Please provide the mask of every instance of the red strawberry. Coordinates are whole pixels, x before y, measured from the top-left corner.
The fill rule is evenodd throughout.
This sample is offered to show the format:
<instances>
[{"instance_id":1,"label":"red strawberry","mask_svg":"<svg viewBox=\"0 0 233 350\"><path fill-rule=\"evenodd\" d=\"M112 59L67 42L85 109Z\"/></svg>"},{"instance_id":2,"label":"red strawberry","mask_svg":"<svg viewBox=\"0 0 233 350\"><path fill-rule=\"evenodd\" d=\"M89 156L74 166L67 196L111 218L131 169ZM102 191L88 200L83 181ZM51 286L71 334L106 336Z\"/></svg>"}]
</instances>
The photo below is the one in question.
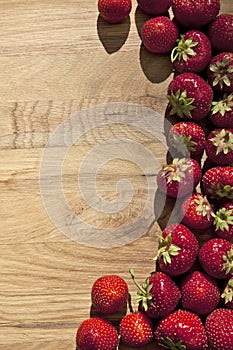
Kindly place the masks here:
<instances>
[{"instance_id":1,"label":"red strawberry","mask_svg":"<svg viewBox=\"0 0 233 350\"><path fill-rule=\"evenodd\" d=\"M190 72L198 73L204 70L209 64L212 56L211 45L209 38L202 32L198 30L190 30L181 35L179 40L177 40L177 45L172 51L171 56L171 60L175 68L179 73Z\"/></svg>"},{"instance_id":2,"label":"red strawberry","mask_svg":"<svg viewBox=\"0 0 233 350\"><path fill-rule=\"evenodd\" d=\"M221 97L219 101L213 101L212 104L212 108L209 117L212 123L216 126L222 128L233 128L233 93L229 94L224 94L223 98L222 99Z\"/></svg>"},{"instance_id":3,"label":"red strawberry","mask_svg":"<svg viewBox=\"0 0 233 350\"><path fill-rule=\"evenodd\" d=\"M139 304L139 310L144 312L151 318L159 318L167 315L174 310L178 303L181 295L178 287L174 281L166 274L162 272L155 272L151 274L149 278L148 277L142 286L136 281L135 276L133 269L130 269L130 273L134 282L138 289L136 299Z\"/></svg>"},{"instance_id":4,"label":"red strawberry","mask_svg":"<svg viewBox=\"0 0 233 350\"><path fill-rule=\"evenodd\" d=\"M181 118L187 118L199 121L207 116L211 108L212 101L213 97L213 93L212 89L208 83L202 78L198 75L194 73L183 73L175 77L170 83L168 87L168 96L170 108L170 115L176 115Z\"/></svg>"},{"instance_id":5,"label":"red strawberry","mask_svg":"<svg viewBox=\"0 0 233 350\"><path fill-rule=\"evenodd\" d=\"M207 318L205 324L206 332L210 346L212 350L233 350L233 310L222 308L218 308L213 311Z\"/></svg>"},{"instance_id":6,"label":"red strawberry","mask_svg":"<svg viewBox=\"0 0 233 350\"><path fill-rule=\"evenodd\" d=\"M157 16L159 17L154 17L146 21L143 26L141 33L142 41L146 49L152 53L163 54L170 52L174 48L177 39L179 35L179 32L177 27L168 17L164 16Z\"/></svg>"},{"instance_id":7,"label":"red strawberry","mask_svg":"<svg viewBox=\"0 0 233 350\"><path fill-rule=\"evenodd\" d=\"M193 229L206 229L212 225L214 219L213 216L214 213L212 208L209 202L205 196L201 193L195 193L190 196L184 200L181 206L181 213L182 223Z\"/></svg>"},{"instance_id":8,"label":"red strawberry","mask_svg":"<svg viewBox=\"0 0 233 350\"><path fill-rule=\"evenodd\" d=\"M207 76L209 84L210 84L213 89L219 92L233 92L233 53L231 52L223 52L211 58L211 60L207 71Z\"/></svg>"},{"instance_id":9,"label":"red strawberry","mask_svg":"<svg viewBox=\"0 0 233 350\"><path fill-rule=\"evenodd\" d=\"M222 295L221 293L221 298L223 298L225 303L224 302L224 306L228 308L233 309L233 277L231 277L227 282L224 289Z\"/></svg>"},{"instance_id":10,"label":"red strawberry","mask_svg":"<svg viewBox=\"0 0 233 350\"><path fill-rule=\"evenodd\" d=\"M151 319L144 313L139 311L127 315L121 320L120 327L120 338L123 344L132 347L140 347L148 344L152 342L153 338L153 325Z\"/></svg>"},{"instance_id":11,"label":"red strawberry","mask_svg":"<svg viewBox=\"0 0 233 350\"><path fill-rule=\"evenodd\" d=\"M180 309L175 311L160 321L156 327L155 332L155 337L163 347L170 349L202 350L208 349L208 343L206 334L204 326L199 316L189 311Z\"/></svg>"},{"instance_id":12,"label":"red strawberry","mask_svg":"<svg viewBox=\"0 0 233 350\"><path fill-rule=\"evenodd\" d=\"M210 39L212 45L216 50L221 51L226 51L233 52L233 15L231 14L221 14L209 25L208 35Z\"/></svg>"},{"instance_id":13,"label":"red strawberry","mask_svg":"<svg viewBox=\"0 0 233 350\"><path fill-rule=\"evenodd\" d=\"M205 172L202 178L202 182L201 183L203 191L208 197L211 200L217 200L219 201L226 200L224 201L233 199L233 167L229 166L217 166L209 169Z\"/></svg>"},{"instance_id":14,"label":"red strawberry","mask_svg":"<svg viewBox=\"0 0 233 350\"><path fill-rule=\"evenodd\" d=\"M161 15L166 13L170 7L172 2L172 0L162 0L164 1L156 0L137 0L138 4L142 11L146 13L147 14L155 16Z\"/></svg>"},{"instance_id":15,"label":"red strawberry","mask_svg":"<svg viewBox=\"0 0 233 350\"><path fill-rule=\"evenodd\" d=\"M97 318L91 318L86 320L82 322L77 331L76 342L78 350L116 350L118 343L118 335L116 329L110 323L103 319L95 317Z\"/></svg>"},{"instance_id":16,"label":"red strawberry","mask_svg":"<svg viewBox=\"0 0 233 350\"><path fill-rule=\"evenodd\" d=\"M220 207L218 211L215 213L214 218L215 234L219 237L226 239L232 242L233 240L233 203L232 201L226 203Z\"/></svg>"},{"instance_id":17,"label":"red strawberry","mask_svg":"<svg viewBox=\"0 0 233 350\"><path fill-rule=\"evenodd\" d=\"M183 156L195 156L200 154L204 151L205 145L205 135L204 131L201 126L196 123L187 121L182 121L184 122L179 122L174 124L171 128L169 132L168 139L170 146L174 148L179 152L181 152Z\"/></svg>"},{"instance_id":18,"label":"red strawberry","mask_svg":"<svg viewBox=\"0 0 233 350\"><path fill-rule=\"evenodd\" d=\"M172 4L172 8L175 18L179 23L185 27L192 28L199 28L208 24L215 19L219 12L220 8L220 0L194 0L196 1L190 0L173 0Z\"/></svg>"},{"instance_id":19,"label":"red strawberry","mask_svg":"<svg viewBox=\"0 0 233 350\"><path fill-rule=\"evenodd\" d=\"M189 158L183 158L179 159L175 158L172 163L164 166L162 168L158 173L157 178L157 182L158 188L169 196L175 198L179 198L184 196L193 191L199 182L201 178L201 170L198 162L193 159Z\"/></svg>"},{"instance_id":20,"label":"red strawberry","mask_svg":"<svg viewBox=\"0 0 233 350\"><path fill-rule=\"evenodd\" d=\"M123 21L129 14L131 10L132 6L132 4L131 0L98 0L98 8L100 15L106 22L111 23L119 23Z\"/></svg>"},{"instance_id":21,"label":"red strawberry","mask_svg":"<svg viewBox=\"0 0 233 350\"><path fill-rule=\"evenodd\" d=\"M217 279L226 279L230 277L233 272L233 247L232 243L224 239L220 238L213 238L204 243L200 249L198 255L199 261L202 267L208 275Z\"/></svg>"},{"instance_id":22,"label":"red strawberry","mask_svg":"<svg viewBox=\"0 0 233 350\"><path fill-rule=\"evenodd\" d=\"M211 161L219 165L228 165L232 163L233 163L233 129L227 129L221 128L223 129L216 129L211 131L208 136L206 141L205 150L208 157Z\"/></svg>"},{"instance_id":23,"label":"red strawberry","mask_svg":"<svg viewBox=\"0 0 233 350\"><path fill-rule=\"evenodd\" d=\"M195 236L188 228L181 224L169 224L163 231L159 241L158 253L154 259L157 261L160 268L163 272L171 276L177 276L182 274L188 271L193 265L196 259L198 252L198 242Z\"/></svg>"},{"instance_id":24,"label":"red strawberry","mask_svg":"<svg viewBox=\"0 0 233 350\"><path fill-rule=\"evenodd\" d=\"M106 275L97 279L94 283L92 287L91 295L93 304L99 312L107 314L116 312L120 310L125 304L127 300L128 296L128 287L126 283L122 278L117 275Z\"/></svg>"},{"instance_id":25,"label":"red strawberry","mask_svg":"<svg viewBox=\"0 0 233 350\"><path fill-rule=\"evenodd\" d=\"M202 272L198 271L195 271L190 274L182 281L181 296L181 303L183 308L188 309L200 315L205 315L213 311L217 306L220 300L220 292L217 284L215 280L209 276Z\"/></svg>"}]
</instances>

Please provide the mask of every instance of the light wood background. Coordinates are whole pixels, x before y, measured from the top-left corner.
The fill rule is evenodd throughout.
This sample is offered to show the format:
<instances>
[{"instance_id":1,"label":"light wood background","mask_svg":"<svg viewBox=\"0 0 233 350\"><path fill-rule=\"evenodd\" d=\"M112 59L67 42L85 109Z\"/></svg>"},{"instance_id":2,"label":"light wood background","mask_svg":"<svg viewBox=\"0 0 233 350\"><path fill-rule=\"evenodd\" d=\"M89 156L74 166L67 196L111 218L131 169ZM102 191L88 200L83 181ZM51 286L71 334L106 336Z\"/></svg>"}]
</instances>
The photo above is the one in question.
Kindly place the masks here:
<instances>
[{"instance_id":1,"label":"light wood background","mask_svg":"<svg viewBox=\"0 0 233 350\"><path fill-rule=\"evenodd\" d=\"M34 350L75 349L75 336L78 325L92 314L90 296L91 285L101 274L118 273L129 283L130 293L136 294L128 272L130 267L134 267L139 280L143 281L154 268L152 259L155 253L157 244L156 235L159 229L157 222L139 239L123 246L109 249L90 247L71 240L57 228L46 213L40 193L40 163L44 149L51 133L66 120L86 108L107 102L126 102L148 107L163 115L167 104L166 88L173 75L169 57L151 55L142 48L139 31L146 18L137 8L137 4L134 0L130 18L117 27L109 26L98 18L97 1L67 0L46 1L34 0L0 0L0 195L1 199L0 266L0 349L8 350L15 349ZM115 227L129 223L141 213L143 201L147 198L145 178L137 166L119 160L103 167L100 175L97 179L97 187L104 199L112 201L117 198L115 185L123 177L129 178L135 188L132 206L116 215L103 215L90 209L82 200L77 190L77 164L93 143L98 143L103 136L98 130L80 141L63 170L64 192L72 209L77 212L82 204L82 218L95 227ZM148 147L161 162L165 162L166 154L159 144L143 134L137 140ZM224 0L220 11L233 13L232 0Z\"/></svg>"}]
</instances>

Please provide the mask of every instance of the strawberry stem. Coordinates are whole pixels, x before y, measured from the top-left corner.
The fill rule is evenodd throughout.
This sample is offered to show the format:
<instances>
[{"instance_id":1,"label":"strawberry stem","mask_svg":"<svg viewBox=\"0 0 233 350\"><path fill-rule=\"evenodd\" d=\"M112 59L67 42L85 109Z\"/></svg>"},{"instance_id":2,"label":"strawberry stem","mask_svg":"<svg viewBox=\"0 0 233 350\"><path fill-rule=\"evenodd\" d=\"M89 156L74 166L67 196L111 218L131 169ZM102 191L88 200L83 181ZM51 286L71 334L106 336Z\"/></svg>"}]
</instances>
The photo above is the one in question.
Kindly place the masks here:
<instances>
[{"instance_id":1,"label":"strawberry stem","mask_svg":"<svg viewBox=\"0 0 233 350\"><path fill-rule=\"evenodd\" d=\"M142 286L141 286L135 278L134 270L131 268L130 267L129 272L130 274L134 283L138 289L137 294L135 297L135 298L138 304L139 303L141 302L143 307L146 312L148 308L148 304L151 304L152 296L151 292L150 291L153 285L148 283L148 279L144 282Z\"/></svg>"},{"instance_id":2,"label":"strawberry stem","mask_svg":"<svg viewBox=\"0 0 233 350\"><path fill-rule=\"evenodd\" d=\"M167 349L174 350L186 350L186 346L183 344L182 340L180 340L176 343L174 343L169 337L165 337L160 340L163 342L159 343L159 345Z\"/></svg>"}]
</instances>

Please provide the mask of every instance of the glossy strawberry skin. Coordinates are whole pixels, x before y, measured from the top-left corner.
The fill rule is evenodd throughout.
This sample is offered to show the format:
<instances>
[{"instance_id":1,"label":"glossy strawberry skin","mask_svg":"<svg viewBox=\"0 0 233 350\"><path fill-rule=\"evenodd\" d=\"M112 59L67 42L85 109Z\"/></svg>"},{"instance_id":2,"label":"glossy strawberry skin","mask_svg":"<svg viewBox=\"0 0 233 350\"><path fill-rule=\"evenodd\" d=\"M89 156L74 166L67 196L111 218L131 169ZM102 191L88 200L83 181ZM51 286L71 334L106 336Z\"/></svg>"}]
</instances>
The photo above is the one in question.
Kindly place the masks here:
<instances>
[{"instance_id":1,"label":"glossy strawberry skin","mask_svg":"<svg viewBox=\"0 0 233 350\"><path fill-rule=\"evenodd\" d=\"M195 262L198 252L198 242L194 234L185 226L181 224L171 224L165 228L162 233L162 237L164 238L171 234L172 244L180 248L177 255L171 257L171 263L166 263L162 255L158 259L158 263L161 270L165 273L173 277L178 276L186 272L191 269L191 268Z\"/></svg>"},{"instance_id":2,"label":"glossy strawberry skin","mask_svg":"<svg viewBox=\"0 0 233 350\"><path fill-rule=\"evenodd\" d=\"M184 114L179 117L189 119L193 121L199 121L206 117L210 111L213 98L213 91L210 85L203 79L199 75L192 73L187 72L180 74L173 79L170 83L168 87L167 94L169 99L170 94L175 94L179 91L182 92L186 91L187 97L194 99L192 106L194 107L191 111L189 116ZM172 104L171 109L170 114L172 114ZM171 99L170 102L171 105Z\"/></svg>"},{"instance_id":3,"label":"glossy strawberry skin","mask_svg":"<svg viewBox=\"0 0 233 350\"><path fill-rule=\"evenodd\" d=\"M233 245L228 241L224 239L220 238L213 238L203 244L199 251L198 255L199 261L205 272L210 276L217 279L228 279L231 275L229 271L229 273L224 269L224 265L225 261L223 257L226 256L228 252L232 249Z\"/></svg>"},{"instance_id":4,"label":"glossy strawberry skin","mask_svg":"<svg viewBox=\"0 0 233 350\"><path fill-rule=\"evenodd\" d=\"M208 67L207 72L207 78L208 82L213 89L215 91L225 93L223 92L229 93L233 92L233 53L231 52L222 52L218 54L214 56L213 56ZM227 76L228 83L224 82ZM217 67L217 72L214 72L213 69L216 69ZM218 82L214 81L218 80Z\"/></svg>"},{"instance_id":5,"label":"glossy strawberry skin","mask_svg":"<svg viewBox=\"0 0 233 350\"><path fill-rule=\"evenodd\" d=\"M185 41L189 39L198 44L196 46L192 47L193 53L192 55L187 54L187 59L183 58L179 59L179 56L172 62L176 70L180 73L188 72L199 73L203 71L208 65L211 59L212 54L211 45L209 38L202 32L198 30L188 30L184 35L184 39ZM178 52L177 50L173 49L173 51ZM187 50L184 51L187 52Z\"/></svg>"},{"instance_id":6,"label":"glossy strawberry skin","mask_svg":"<svg viewBox=\"0 0 233 350\"><path fill-rule=\"evenodd\" d=\"M156 0L137 0L138 4L142 11L146 13L147 14L155 16L161 15L166 13L170 7L172 3L172 0L162 0L164 1Z\"/></svg>"},{"instance_id":7,"label":"glossy strawberry skin","mask_svg":"<svg viewBox=\"0 0 233 350\"><path fill-rule=\"evenodd\" d=\"M92 301L93 306L100 312L106 314L114 313L118 311L126 304L128 296L128 287L126 283L120 276L116 275L106 275L97 279L94 283L92 287L91 295Z\"/></svg>"},{"instance_id":8,"label":"glossy strawberry skin","mask_svg":"<svg viewBox=\"0 0 233 350\"><path fill-rule=\"evenodd\" d=\"M233 15L231 14L221 14L216 17L216 18L210 25L208 31L208 35L210 39L212 45L216 50L221 51L226 51L233 52Z\"/></svg>"},{"instance_id":9,"label":"glossy strawberry skin","mask_svg":"<svg viewBox=\"0 0 233 350\"><path fill-rule=\"evenodd\" d=\"M173 48L179 35L179 32L177 27L168 17L164 16L157 16L159 17L154 17L146 21L143 26L141 33L142 41L146 49L152 53L163 54L170 52Z\"/></svg>"},{"instance_id":10,"label":"glossy strawberry skin","mask_svg":"<svg viewBox=\"0 0 233 350\"><path fill-rule=\"evenodd\" d=\"M210 132L207 138L205 147L206 153L208 157L210 160L218 165L230 165L233 161L233 129L226 129L222 128L224 129L215 129ZM226 139L225 141L223 136L217 146L217 143L216 136L221 134L221 132L225 133L226 131ZM230 137L232 141L226 152L224 149L220 149L220 148L224 143L227 147L227 142Z\"/></svg>"},{"instance_id":11,"label":"glossy strawberry skin","mask_svg":"<svg viewBox=\"0 0 233 350\"><path fill-rule=\"evenodd\" d=\"M117 1L113 0L98 0L98 8L100 15L106 22L111 23L113 24L122 22L129 14L131 10L132 6L132 4L131 0L121 0Z\"/></svg>"},{"instance_id":12,"label":"glossy strawberry skin","mask_svg":"<svg viewBox=\"0 0 233 350\"><path fill-rule=\"evenodd\" d=\"M206 333L204 327L201 320L198 315L192 312L185 310L180 309L175 311L160 321L156 327L155 332L155 338L161 343L164 338L170 338L176 345L180 340L187 350L204 350L208 348L208 343Z\"/></svg>"},{"instance_id":13,"label":"glossy strawberry skin","mask_svg":"<svg viewBox=\"0 0 233 350\"><path fill-rule=\"evenodd\" d=\"M215 19L219 12L220 8L220 0L208 0L210 1L202 0L173 0L172 7L173 12L176 20L183 26L189 28L199 28L204 26L208 24Z\"/></svg>"},{"instance_id":14,"label":"glossy strawberry skin","mask_svg":"<svg viewBox=\"0 0 233 350\"><path fill-rule=\"evenodd\" d=\"M197 270L186 276L182 282L181 295L182 295L181 300L182 308L190 310L200 315L205 315L213 311L217 306L220 300L220 292L217 284L215 280L206 274Z\"/></svg>"},{"instance_id":15,"label":"glossy strawberry skin","mask_svg":"<svg viewBox=\"0 0 233 350\"><path fill-rule=\"evenodd\" d=\"M121 320L120 327L120 338L122 343L130 347L139 347L144 346L151 343L153 339L153 325L151 319L144 313L139 311L127 315Z\"/></svg>"},{"instance_id":16,"label":"glossy strawberry skin","mask_svg":"<svg viewBox=\"0 0 233 350\"><path fill-rule=\"evenodd\" d=\"M222 308L216 308L207 318L205 324L206 331L209 343L212 350L233 350L233 310Z\"/></svg>"},{"instance_id":17,"label":"glossy strawberry skin","mask_svg":"<svg viewBox=\"0 0 233 350\"><path fill-rule=\"evenodd\" d=\"M77 350L116 350L118 343L118 335L116 330L112 324L101 318L96 317L92 318L86 320L82 322L77 331L76 338Z\"/></svg>"}]
</instances>

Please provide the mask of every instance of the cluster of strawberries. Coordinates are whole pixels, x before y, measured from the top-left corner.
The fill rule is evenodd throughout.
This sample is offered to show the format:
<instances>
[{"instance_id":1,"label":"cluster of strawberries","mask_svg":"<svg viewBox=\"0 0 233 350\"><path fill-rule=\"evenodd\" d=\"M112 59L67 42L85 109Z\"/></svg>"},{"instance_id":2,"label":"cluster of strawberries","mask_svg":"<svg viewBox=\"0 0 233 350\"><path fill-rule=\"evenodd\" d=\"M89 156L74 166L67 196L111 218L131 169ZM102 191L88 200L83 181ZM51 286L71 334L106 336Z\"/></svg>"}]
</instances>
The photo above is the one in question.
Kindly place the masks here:
<instances>
[{"instance_id":1,"label":"cluster of strawberries","mask_svg":"<svg viewBox=\"0 0 233 350\"><path fill-rule=\"evenodd\" d=\"M220 14L220 0L166 0L162 1L150 0L138 0L139 7L151 17L142 27L141 38L146 49L156 54L170 54L175 74L167 89L168 104L165 116L172 124L167 132L167 139L172 160L162 167L157 176L158 191L180 203L179 218L163 229L159 239L158 251L155 257L155 269L142 285L137 282L133 269L129 269L131 276L138 290L136 297L138 304L138 310L123 314L116 329L106 316L116 314L126 309L129 293L127 283L119 275L106 275L99 278L93 283L91 295L92 303L101 316L85 320L77 330L76 342L78 350L116 350L121 343L131 347L139 347L150 344L156 349L161 347L173 350L233 350L233 142L233 14ZM131 10L131 0L98 0L99 13L108 23L119 23L127 17ZM173 20L163 14L171 7L174 16Z\"/></svg>"}]
</instances>

